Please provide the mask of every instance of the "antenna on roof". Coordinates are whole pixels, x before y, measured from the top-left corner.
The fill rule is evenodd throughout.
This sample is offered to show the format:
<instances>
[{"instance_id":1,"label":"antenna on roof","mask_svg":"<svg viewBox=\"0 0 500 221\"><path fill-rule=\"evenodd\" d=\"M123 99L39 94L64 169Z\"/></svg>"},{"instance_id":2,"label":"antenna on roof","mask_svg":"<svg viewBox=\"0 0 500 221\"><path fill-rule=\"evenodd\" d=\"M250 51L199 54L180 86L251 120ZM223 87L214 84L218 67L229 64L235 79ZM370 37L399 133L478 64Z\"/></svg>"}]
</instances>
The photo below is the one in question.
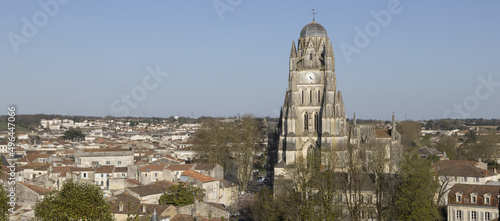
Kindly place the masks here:
<instances>
[{"instance_id":1,"label":"antenna on roof","mask_svg":"<svg viewBox=\"0 0 500 221\"><path fill-rule=\"evenodd\" d=\"M319 13L315 12L315 9L312 9L312 13L311 13L313 16L313 21L315 21L315 15Z\"/></svg>"}]
</instances>

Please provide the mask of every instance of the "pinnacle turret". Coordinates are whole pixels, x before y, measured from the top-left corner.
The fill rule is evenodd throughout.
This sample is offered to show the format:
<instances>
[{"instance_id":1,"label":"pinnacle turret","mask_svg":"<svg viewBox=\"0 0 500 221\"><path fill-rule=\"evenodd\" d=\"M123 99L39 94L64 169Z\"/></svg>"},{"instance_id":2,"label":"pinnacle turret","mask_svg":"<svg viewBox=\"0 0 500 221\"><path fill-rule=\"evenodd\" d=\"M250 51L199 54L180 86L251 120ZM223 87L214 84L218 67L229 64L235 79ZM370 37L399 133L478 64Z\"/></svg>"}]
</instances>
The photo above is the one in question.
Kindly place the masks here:
<instances>
[{"instance_id":1,"label":"pinnacle turret","mask_svg":"<svg viewBox=\"0 0 500 221\"><path fill-rule=\"evenodd\" d=\"M295 44L293 40L292 41L292 46L290 54L290 58L295 58L297 57Z\"/></svg>"}]
</instances>

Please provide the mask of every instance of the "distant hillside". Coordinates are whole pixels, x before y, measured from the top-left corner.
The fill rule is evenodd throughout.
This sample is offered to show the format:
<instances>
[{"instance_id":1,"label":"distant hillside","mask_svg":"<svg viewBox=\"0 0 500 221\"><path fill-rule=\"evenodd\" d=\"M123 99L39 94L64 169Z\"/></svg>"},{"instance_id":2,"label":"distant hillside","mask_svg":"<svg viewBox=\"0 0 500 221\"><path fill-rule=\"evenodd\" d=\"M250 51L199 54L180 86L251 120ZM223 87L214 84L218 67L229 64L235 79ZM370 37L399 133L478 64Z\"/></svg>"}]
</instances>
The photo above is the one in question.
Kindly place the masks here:
<instances>
[{"instance_id":1,"label":"distant hillside","mask_svg":"<svg viewBox=\"0 0 500 221\"><path fill-rule=\"evenodd\" d=\"M20 125L16 124L15 127L16 125L16 131L19 132L24 131L28 131L29 129L30 128L25 125ZM0 122L0 131L7 131L8 129L8 122Z\"/></svg>"}]
</instances>

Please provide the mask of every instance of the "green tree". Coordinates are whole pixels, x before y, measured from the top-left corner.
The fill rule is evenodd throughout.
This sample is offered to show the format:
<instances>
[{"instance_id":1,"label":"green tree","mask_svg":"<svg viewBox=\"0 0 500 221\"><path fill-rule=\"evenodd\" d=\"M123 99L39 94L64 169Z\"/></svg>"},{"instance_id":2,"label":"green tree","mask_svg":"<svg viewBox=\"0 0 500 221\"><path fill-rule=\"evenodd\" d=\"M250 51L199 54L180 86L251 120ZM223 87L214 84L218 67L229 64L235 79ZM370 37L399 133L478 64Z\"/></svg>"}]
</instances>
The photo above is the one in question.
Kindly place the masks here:
<instances>
[{"instance_id":1,"label":"green tree","mask_svg":"<svg viewBox=\"0 0 500 221\"><path fill-rule=\"evenodd\" d=\"M62 189L58 192L51 192L40 202L35 205L35 220L113 220L109 204L105 202L103 194L100 188L96 185L89 183L78 183L70 179L64 182Z\"/></svg>"},{"instance_id":2,"label":"green tree","mask_svg":"<svg viewBox=\"0 0 500 221\"><path fill-rule=\"evenodd\" d=\"M64 134L63 139L68 140L73 140L75 138L85 139L85 135L79 130L73 129L68 129Z\"/></svg>"},{"instance_id":3,"label":"green tree","mask_svg":"<svg viewBox=\"0 0 500 221\"><path fill-rule=\"evenodd\" d=\"M273 193L266 187L264 187L258 191L254 196L254 200L251 206L251 211L253 220L258 220L256 221L263 220L270 221L279 220L276 206L274 204Z\"/></svg>"},{"instance_id":4,"label":"green tree","mask_svg":"<svg viewBox=\"0 0 500 221\"><path fill-rule=\"evenodd\" d=\"M398 196L395 203L398 214L400 220L435 220L440 216L434 201L434 197L438 187L438 183L435 180L430 161L420 158L415 154L407 156L402 163L401 170L401 182L398 191Z\"/></svg>"},{"instance_id":5,"label":"green tree","mask_svg":"<svg viewBox=\"0 0 500 221\"><path fill-rule=\"evenodd\" d=\"M161 196L159 200L159 204L170 204L176 206L184 206L188 205L193 204L195 199L198 201L202 201L205 196L205 190L199 188L194 186L186 186L186 184L181 182L177 185L174 185L170 187L168 192L166 192Z\"/></svg>"},{"instance_id":6,"label":"green tree","mask_svg":"<svg viewBox=\"0 0 500 221\"><path fill-rule=\"evenodd\" d=\"M1 183L0 186L0 221L5 221L9 220L9 206L8 201L9 203L9 199L7 196L7 191L6 193L5 188Z\"/></svg>"}]
</instances>

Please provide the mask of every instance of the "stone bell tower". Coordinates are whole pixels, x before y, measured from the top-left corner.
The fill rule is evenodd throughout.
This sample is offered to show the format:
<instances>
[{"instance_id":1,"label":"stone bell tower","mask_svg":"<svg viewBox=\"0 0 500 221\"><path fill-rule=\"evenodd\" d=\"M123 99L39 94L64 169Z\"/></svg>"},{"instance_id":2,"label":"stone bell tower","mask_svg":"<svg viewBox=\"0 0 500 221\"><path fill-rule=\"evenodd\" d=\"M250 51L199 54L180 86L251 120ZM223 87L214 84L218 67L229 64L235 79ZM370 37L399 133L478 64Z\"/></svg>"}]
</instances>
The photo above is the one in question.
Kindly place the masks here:
<instances>
[{"instance_id":1,"label":"stone bell tower","mask_svg":"<svg viewBox=\"0 0 500 221\"><path fill-rule=\"evenodd\" d=\"M297 44L292 41L289 64L289 82L280 116L278 131L279 137L277 163L281 166L295 162L300 157L304 157L312 153L317 153L326 148L333 148L338 143L344 143L348 140L345 112L342 96L336 87L335 62L332 44L329 39L325 28L314 20L302 28Z\"/></svg>"}]
</instances>

